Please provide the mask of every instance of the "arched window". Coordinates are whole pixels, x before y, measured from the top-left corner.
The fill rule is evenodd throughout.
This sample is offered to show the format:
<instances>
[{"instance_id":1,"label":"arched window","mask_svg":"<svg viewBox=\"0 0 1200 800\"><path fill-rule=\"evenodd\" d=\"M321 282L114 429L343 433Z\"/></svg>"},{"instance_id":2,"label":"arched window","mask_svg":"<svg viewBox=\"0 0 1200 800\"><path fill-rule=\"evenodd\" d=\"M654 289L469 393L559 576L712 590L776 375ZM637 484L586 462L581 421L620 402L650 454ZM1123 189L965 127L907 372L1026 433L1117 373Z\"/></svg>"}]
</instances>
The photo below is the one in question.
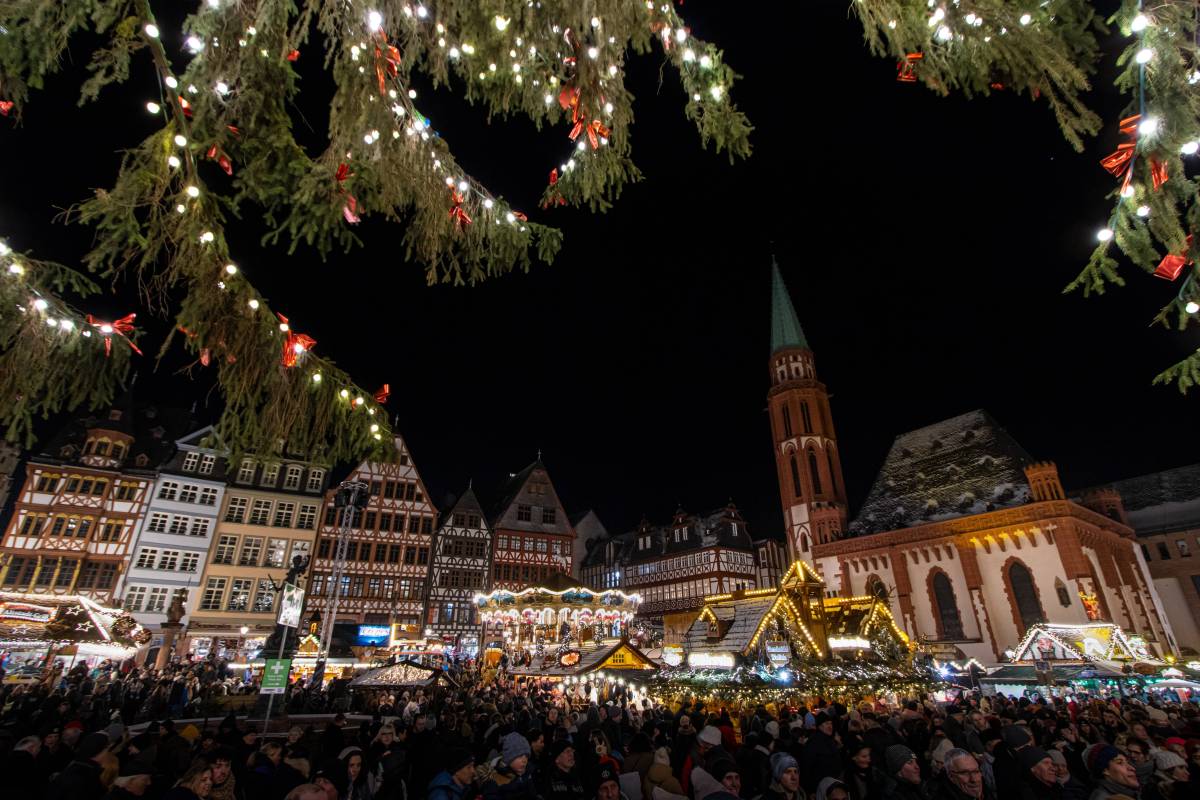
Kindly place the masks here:
<instances>
[{"instance_id":1,"label":"arched window","mask_svg":"<svg viewBox=\"0 0 1200 800\"><path fill-rule=\"evenodd\" d=\"M804 433L812 433L812 428L811 417L809 407L806 401L801 401L800 403L801 419Z\"/></svg>"},{"instance_id":2,"label":"arched window","mask_svg":"<svg viewBox=\"0 0 1200 800\"><path fill-rule=\"evenodd\" d=\"M1056 578L1055 583L1055 588L1060 604L1064 607L1071 607L1071 600L1070 593L1067 587L1060 578Z\"/></svg>"},{"instance_id":3,"label":"arched window","mask_svg":"<svg viewBox=\"0 0 1200 800\"><path fill-rule=\"evenodd\" d=\"M820 478L817 459L814 450L808 450L808 460L814 494L820 494L822 490L821 478Z\"/></svg>"},{"instance_id":4,"label":"arched window","mask_svg":"<svg viewBox=\"0 0 1200 800\"><path fill-rule=\"evenodd\" d=\"M790 457L790 469L794 494L797 499L801 498L803 494L798 465L796 457L794 454Z\"/></svg>"},{"instance_id":5,"label":"arched window","mask_svg":"<svg viewBox=\"0 0 1200 800\"><path fill-rule=\"evenodd\" d=\"M810 546L809 537L807 533L801 533L800 539L801 547L801 552L807 552L810 550Z\"/></svg>"},{"instance_id":6,"label":"arched window","mask_svg":"<svg viewBox=\"0 0 1200 800\"><path fill-rule=\"evenodd\" d=\"M782 421L785 438L792 438L793 434L792 423L790 415L790 411L786 404L782 408Z\"/></svg>"},{"instance_id":7,"label":"arched window","mask_svg":"<svg viewBox=\"0 0 1200 800\"><path fill-rule=\"evenodd\" d=\"M831 492L837 493L836 476L837 473L835 469L833 452L830 448L827 452L827 461L829 470L829 474L831 486Z\"/></svg>"},{"instance_id":8,"label":"arched window","mask_svg":"<svg viewBox=\"0 0 1200 800\"><path fill-rule=\"evenodd\" d=\"M1045 621L1045 616L1042 610L1032 575L1026 566L1018 561L1014 561L1009 568L1008 577L1013 597L1023 629L1027 629L1037 623Z\"/></svg>"},{"instance_id":9,"label":"arched window","mask_svg":"<svg viewBox=\"0 0 1200 800\"><path fill-rule=\"evenodd\" d=\"M875 575L871 575L868 579L866 586L866 593L879 599L885 601L888 599L888 592L886 587L880 579Z\"/></svg>"},{"instance_id":10,"label":"arched window","mask_svg":"<svg viewBox=\"0 0 1200 800\"><path fill-rule=\"evenodd\" d=\"M932 580L932 586L936 609L940 622L941 635L943 639L965 639L960 615L951 582L946 573L939 570L934 573Z\"/></svg>"}]
</instances>

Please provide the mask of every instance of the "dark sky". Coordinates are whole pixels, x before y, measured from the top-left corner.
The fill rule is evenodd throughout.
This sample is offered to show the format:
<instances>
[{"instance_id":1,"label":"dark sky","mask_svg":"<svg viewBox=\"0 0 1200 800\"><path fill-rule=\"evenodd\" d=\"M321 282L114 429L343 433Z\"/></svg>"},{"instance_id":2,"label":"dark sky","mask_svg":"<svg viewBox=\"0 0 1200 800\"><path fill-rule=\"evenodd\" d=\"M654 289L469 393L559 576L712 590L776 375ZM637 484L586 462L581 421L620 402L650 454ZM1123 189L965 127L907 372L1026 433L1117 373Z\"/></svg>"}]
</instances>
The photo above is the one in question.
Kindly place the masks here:
<instances>
[{"instance_id":1,"label":"dark sky","mask_svg":"<svg viewBox=\"0 0 1200 800\"><path fill-rule=\"evenodd\" d=\"M1147 325L1176 287L1128 268L1129 286L1094 300L1060 293L1089 254L1114 182L1096 163L1114 145L1113 126L1080 156L1064 142L1046 105L1003 94L987 99L940 98L919 86L896 83L894 63L869 56L844 2L791 4L798 19L774 21L726 3L697 0L682 8L695 34L724 46L727 61L745 75L733 96L755 125L753 158L735 165L700 148L695 131L683 117L681 91L669 69L660 91L658 58L634 59L630 80L635 95L634 156L646 176L606 215L535 209L547 174L567 148L565 127L538 133L523 119L492 124L449 92L423 91L419 103L469 171L539 220L562 225L567 241L556 263L472 288L425 287L421 266L403 262L400 228L368 221L361 225L366 247L321 263L312 253L259 248L256 219L228 231L237 261L263 293L366 388L390 382L392 411L435 498L472 478L484 490L531 461L539 448L569 512L594 507L612 530L626 530L644 513L661 522L679 505L701 512L735 499L757 535L780 535L781 517L765 409L769 339L769 266L772 241L832 401L854 513L895 435L974 408L987 408L1035 457L1056 460L1069 489L1195 461L1200 397L1150 385L1153 375L1200 344L1200 339ZM0 237L39 256L76 264L88 247L89 232L54 224L55 211L112 182L119 154L153 129L142 104L157 95L148 65L140 62L128 87L108 92L99 105L76 111L78 67L34 95L22 128L0 121ZM203 387L170 376L178 357L158 369L145 358L139 384L170 399L204 396ZM305 116L318 120L328 93L312 55L305 64ZM137 307L130 286L117 286L119 296L92 306L119 313ZM1121 100L1107 87L1092 99L1107 121L1120 116ZM149 320L143 350L153 354L166 324ZM808 31L800 40L775 35L796 26ZM87 63L83 41L72 60Z\"/></svg>"}]
</instances>

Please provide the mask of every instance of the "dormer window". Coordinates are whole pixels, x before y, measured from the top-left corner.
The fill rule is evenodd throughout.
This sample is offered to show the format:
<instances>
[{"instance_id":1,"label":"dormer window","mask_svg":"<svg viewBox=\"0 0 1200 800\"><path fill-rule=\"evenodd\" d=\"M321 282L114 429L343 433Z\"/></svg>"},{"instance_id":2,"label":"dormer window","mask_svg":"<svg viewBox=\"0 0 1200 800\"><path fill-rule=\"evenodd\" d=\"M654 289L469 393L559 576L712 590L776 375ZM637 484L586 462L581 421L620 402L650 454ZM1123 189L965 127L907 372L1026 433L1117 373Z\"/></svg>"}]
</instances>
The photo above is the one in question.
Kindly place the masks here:
<instances>
[{"instance_id":1,"label":"dormer window","mask_svg":"<svg viewBox=\"0 0 1200 800\"><path fill-rule=\"evenodd\" d=\"M639 537L639 550L645 550L650 549L651 537L647 535L645 536Z\"/></svg>"},{"instance_id":2,"label":"dormer window","mask_svg":"<svg viewBox=\"0 0 1200 800\"><path fill-rule=\"evenodd\" d=\"M674 542L682 542L688 540L688 528L685 526L674 529Z\"/></svg>"}]
</instances>

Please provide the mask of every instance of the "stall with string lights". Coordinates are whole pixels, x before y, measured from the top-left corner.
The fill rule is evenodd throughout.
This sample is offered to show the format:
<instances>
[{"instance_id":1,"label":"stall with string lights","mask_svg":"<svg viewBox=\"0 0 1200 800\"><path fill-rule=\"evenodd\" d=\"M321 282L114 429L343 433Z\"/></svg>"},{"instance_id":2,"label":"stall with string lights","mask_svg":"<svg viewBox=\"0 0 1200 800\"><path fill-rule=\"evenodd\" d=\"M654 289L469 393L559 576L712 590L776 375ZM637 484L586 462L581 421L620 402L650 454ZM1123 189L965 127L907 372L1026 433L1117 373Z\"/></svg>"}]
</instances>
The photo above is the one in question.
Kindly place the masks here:
<instances>
[{"instance_id":1,"label":"stall with string lights","mask_svg":"<svg viewBox=\"0 0 1200 800\"><path fill-rule=\"evenodd\" d=\"M151 634L122 609L106 607L83 595L40 594L0 592L0 648L6 668L24 664L42 666L57 658L70 658L72 663L79 659L91 662L107 659L118 661L133 657L139 648L149 643Z\"/></svg>"},{"instance_id":2,"label":"stall with string lights","mask_svg":"<svg viewBox=\"0 0 1200 800\"><path fill-rule=\"evenodd\" d=\"M890 695L907 695L932 690L938 682L935 674L913 664L914 646L893 618L885 600L877 597L826 598L824 581L805 562L796 561L775 589L749 590L707 597L702 611L685 636L682 657L676 668L661 673L651 684L651 692L666 700L694 696L726 702L756 703L797 701L815 696L857 699Z\"/></svg>"}]
</instances>

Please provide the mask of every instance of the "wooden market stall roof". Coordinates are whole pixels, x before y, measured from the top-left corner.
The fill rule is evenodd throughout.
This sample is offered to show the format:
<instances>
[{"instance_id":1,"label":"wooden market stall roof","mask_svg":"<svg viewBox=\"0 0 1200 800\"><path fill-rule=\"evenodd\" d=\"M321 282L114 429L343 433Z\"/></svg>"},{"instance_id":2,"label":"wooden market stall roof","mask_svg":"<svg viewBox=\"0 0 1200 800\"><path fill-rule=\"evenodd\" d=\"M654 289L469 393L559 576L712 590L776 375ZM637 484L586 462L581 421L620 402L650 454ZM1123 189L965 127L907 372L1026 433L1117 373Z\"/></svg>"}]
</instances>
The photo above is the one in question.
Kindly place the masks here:
<instances>
[{"instance_id":1,"label":"wooden market stall roof","mask_svg":"<svg viewBox=\"0 0 1200 800\"><path fill-rule=\"evenodd\" d=\"M641 670L652 671L657 670L657 666L652 659L625 639L601 642L597 647L587 650L571 650L566 652L579 655L578 661L570 663L570 657L566 657L567 664L550 653L539 665L536 660L528 666L510 669L510 675L535 675L553 677L577 676L591 673L601 670Z\"/></svg>"},{"instance_id":2,"label":"wooden market stall roof","mask_svg":"<svg viewBox=\"0 0 1200 800\"><path fill-rule=\"evenodd\" d=\"M453 684L453 680L440 669L425 666L413 661L405 660L393 664L372 670L353 679L348 686L353 689L361 688L420 687L427 687L441 680Z\"/></svg>"}]
</instances>

